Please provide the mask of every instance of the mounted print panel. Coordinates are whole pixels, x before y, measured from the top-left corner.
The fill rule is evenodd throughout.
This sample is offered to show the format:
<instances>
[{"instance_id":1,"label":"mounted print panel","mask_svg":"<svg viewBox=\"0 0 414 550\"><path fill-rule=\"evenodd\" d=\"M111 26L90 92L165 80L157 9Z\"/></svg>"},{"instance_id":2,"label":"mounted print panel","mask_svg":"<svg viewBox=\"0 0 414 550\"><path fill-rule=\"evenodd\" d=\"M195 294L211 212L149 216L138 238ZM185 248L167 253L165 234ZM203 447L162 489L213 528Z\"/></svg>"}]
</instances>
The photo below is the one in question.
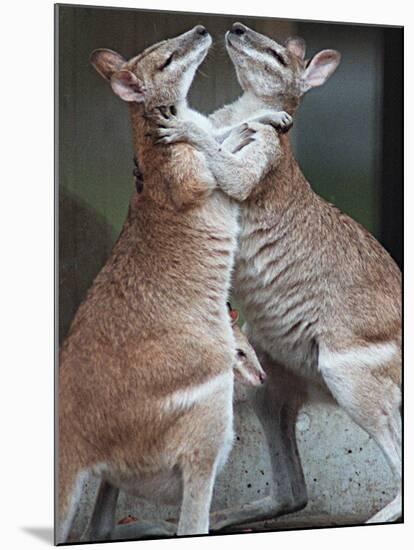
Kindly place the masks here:
<instances>
[{"instance_id":1,"label":"mounted print panel","mask_svg":"<svg viewBox=\"0 0 414 550\"><path fill-rule=\"evenodd\" d=\"M403 258L402 137L403 28L256 17L56 5L56 173L58 237L58 363L56 367L56 544L147 539L402 522L401 405L402 396L401 271Z\"/></svg>"}]
</instances>

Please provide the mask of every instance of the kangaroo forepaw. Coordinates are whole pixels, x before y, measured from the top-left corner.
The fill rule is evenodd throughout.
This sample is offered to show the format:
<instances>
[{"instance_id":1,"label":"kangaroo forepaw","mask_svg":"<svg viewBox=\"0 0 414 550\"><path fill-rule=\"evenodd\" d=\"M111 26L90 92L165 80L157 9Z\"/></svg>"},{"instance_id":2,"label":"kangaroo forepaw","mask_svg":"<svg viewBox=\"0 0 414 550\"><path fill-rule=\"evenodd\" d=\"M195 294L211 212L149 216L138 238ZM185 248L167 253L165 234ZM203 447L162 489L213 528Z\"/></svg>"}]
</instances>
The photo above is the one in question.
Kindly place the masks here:
<instances>
[{"instance_id":1,"label":"kangaroo forepaw","mask_svg":"<svg viewBox=\"0 0 414 550\"><path fill-rule=\"evenodd\" d=\"M156 127L160 127L164 128L176 125L178 120L177 117L177 112L175 106L171 105L172 106L159 106L155 108L145 112L144 117L149 122Z\"/></svg>"},{"instance_id":2,"label":"kangaroo forepaw","mask_svg":"<svg viewBox=\"0 0 414 550\"><path fill-rule=\"evenodd\" d=\"M270 112L256 119L256 121L261 123L270 125L279 133L285 133L292 127L293 123L293 118L287 113L283 111L278 112Z\"/></svg>"},{"instance_id":3,"label":"kangaroo forepaw","mask_svg":"<svg viewBox=\"0 0 414 550\"><path fill-rule=\"evenodd\" d=\"M222 148L234 154L238 152L246 146L254 141L254 137L253 137L256 132L257 131L250 127L248 123L244 123L231 132L229 136L224 140L222 144Z\"/></svg>"},{"instance_id":4,"label":"kangaroo forepaw","mask_svg":"<svg viewBox=\"0 0 414 550\"><path fill-rule=\"evenodd\" d=\"M146 119L150 121L152 127L146 136L153 139L155 144L161 144L166 145L174 143L188 143L195 146L202 146L207 135L206 132L191 121L179 119L176 115L176 111L174 106L168 107L161 106L145 114Z\"/></svg>"}]
</instances>

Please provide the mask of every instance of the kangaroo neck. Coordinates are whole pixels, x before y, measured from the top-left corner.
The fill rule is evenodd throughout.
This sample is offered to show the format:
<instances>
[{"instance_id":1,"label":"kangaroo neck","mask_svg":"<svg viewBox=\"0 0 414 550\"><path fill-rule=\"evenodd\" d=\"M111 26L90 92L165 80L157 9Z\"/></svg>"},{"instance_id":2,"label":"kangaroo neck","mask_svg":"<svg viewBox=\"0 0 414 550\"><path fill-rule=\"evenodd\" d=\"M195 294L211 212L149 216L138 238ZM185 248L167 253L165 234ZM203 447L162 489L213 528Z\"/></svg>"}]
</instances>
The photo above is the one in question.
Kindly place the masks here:
<instances>
[{"instance_id":1,"label":"kangaroo neck","mask_svg":"<svg viewBox=\"0 0 414 550\"><path fill-rule=\"evenodd\" d=\"M129 107L130 109L130 116L132 129L134 149L135 154L139 154L145 148L146 140L145 135L149 130L149 124L144 117L145 112L145 108L144 104L138 103L131 103Z\"/></svg>"},{"instance_id":2,"label":"kangaroo neck","mask_svg":"<svg viewBox=\"0 0 414 550\"><path fill-rule=\"evenodd\" d=\"M271 170L242 205L243 215L256 220L262 225L274 225L275 220L298 210L305 210L315 201L315 196L308 182L304 176L294 155L289 137L285 135L279 135L280 144L283 154L278 165Z\"/></svg>"}]
</instances>

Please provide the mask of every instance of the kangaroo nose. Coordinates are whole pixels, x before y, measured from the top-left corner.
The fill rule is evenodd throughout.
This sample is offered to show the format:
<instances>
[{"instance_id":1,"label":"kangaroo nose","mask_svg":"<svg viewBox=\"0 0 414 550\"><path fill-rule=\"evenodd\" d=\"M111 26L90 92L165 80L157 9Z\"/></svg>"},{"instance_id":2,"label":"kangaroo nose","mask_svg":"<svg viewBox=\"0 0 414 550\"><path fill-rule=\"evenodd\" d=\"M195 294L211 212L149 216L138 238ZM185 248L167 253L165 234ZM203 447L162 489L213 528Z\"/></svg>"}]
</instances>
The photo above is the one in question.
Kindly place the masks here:
<instances>
[{"instance_id":1,"label":"kangaroo nose","mask_svg":"<svg viewBox=\"0 0 414 550\"><path fill-rule=\"evenodd\" d=\"M207 30L204 26L200 25L197 25L195 29L196 33L201 34L199 35L203 36L207 35Z\"/></svg>"},{"instance_id":2,"label":"kangaroo nose","mask_svg":"<svg viewBox=\"0 0 414 550\"><path fill-rule=\"evenodd\" d=\"M245 34L247 28L242 24L238 22L237 22L232 25L231 32L235 34L240 36L244 34Z\"/></svg>"}]
</instances>

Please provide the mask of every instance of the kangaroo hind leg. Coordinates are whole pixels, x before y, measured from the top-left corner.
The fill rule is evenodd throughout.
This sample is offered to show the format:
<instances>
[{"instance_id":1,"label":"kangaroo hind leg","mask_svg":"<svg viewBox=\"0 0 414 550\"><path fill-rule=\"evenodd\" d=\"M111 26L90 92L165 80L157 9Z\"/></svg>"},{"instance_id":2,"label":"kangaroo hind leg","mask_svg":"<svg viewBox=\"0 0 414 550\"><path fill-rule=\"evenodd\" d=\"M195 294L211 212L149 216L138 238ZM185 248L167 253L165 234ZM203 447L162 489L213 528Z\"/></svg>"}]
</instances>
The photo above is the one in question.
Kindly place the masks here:
<instances>
[{"instance_id":1,"label":"kangaroo hind leg","mask_svg":"<svg viewBox=\"0 0 414 550\"><path fill-rule=\"evenodd\" d=\"M323 353L320 358L320 370L327 385L339 405L348 413L350 417L372 437L382 451L391 469L398 484L398 491L396 497L387 505L368 520L369 523L390 522L397 520L402 515L401 481L402 470L401 449L401 391L399 386L401 363L400 351L397 345L391 343L368 346L350 351L338 353Z\"/></svg>"}]
</instances>

